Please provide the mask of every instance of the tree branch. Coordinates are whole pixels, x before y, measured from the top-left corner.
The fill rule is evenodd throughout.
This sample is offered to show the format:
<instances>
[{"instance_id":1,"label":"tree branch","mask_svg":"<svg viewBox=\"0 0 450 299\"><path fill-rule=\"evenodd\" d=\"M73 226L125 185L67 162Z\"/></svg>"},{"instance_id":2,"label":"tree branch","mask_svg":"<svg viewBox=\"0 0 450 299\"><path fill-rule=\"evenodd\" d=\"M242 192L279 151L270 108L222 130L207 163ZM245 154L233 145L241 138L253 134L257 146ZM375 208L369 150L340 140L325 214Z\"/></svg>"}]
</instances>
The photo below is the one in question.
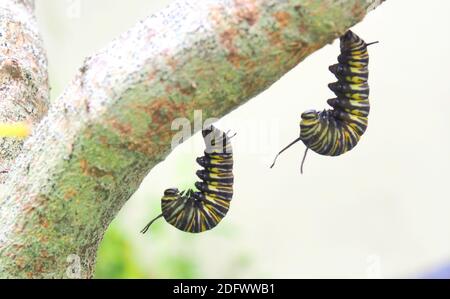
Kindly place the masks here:
<instances>
[{"instance_id":1,"label":"tree branch","mask_svg":"<svg viewBox=\"0 0 450 299\"><path fill-rule=\"evenodd\" d=\"M33 14L34 1L6 0L0 0L0 123L6 123L26 120L32 124L37 123L47 111L49 97L47 67L47 62L42 41L39 35L35 18ZM11 164L22 149L23 140L0 139L0 184L4 182Z\"/></svg>"},{"instance_id":2,"label":"tree branch","mask_svg":"<svg viewBox=\"0 0 450 299\"><path fill-rule=\"evenodd\" d=\"M23 154L18 157L7 184L8 190L0 208L1 223L0 234L0 274L5 277L66 277L67 256L76 255L81 258L81 277L92 277L97 247L108 225L125 202L135 191L148 172L171 152L171 121L178 117L192 118L194 110L201 109L206 117L220 117L267 88L308 55L333 40L364 17L369 7L381 1L345 0L336 1L276 0L208 0L196 1L178 0L164 10L142 21L98 53L87 59L74 80L50 109L47 117L41 122L25 145Z\"/></svg>"}]
</instances>

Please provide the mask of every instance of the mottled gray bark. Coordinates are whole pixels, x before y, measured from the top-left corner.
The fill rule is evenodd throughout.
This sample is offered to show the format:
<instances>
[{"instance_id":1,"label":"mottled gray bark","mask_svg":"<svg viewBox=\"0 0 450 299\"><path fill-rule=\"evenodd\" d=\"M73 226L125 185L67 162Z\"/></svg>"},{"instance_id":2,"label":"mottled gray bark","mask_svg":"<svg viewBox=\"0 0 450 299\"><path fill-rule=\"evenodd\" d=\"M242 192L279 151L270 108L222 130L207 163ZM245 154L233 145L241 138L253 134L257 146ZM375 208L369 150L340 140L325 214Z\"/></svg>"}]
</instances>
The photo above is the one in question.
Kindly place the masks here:
<instances>
[{"instance_id":1,"label":"mottled gray bark","mask_svg":"<svg viewBox=\"0 0 450 299\"><path fill-rule=\"evenodd\" d=\"M207 0L195 1L179 0L164 10L140 22L101 51L86 60L76 77L50 109L48 115L35 129L33 136L26 141L23 153L15 161L0 208L0 274L4 277L66 277L69 257L73 263L80 256L81 277L92 277L97 248L105 230L123 204L135 191L147 173L171 152L171 121L178 117L192 118L194 110L201 109L205 117L221 117L268 87L308 55L332 41L365 16L369 7L378 5L381 1L351 0L332 1L282 0Z\"/></svg>"},{"instance_id":2,"label":"mottled gray bark","mask_svg":"<svg viewBox=\"0 0 450 299\"><path fill-rule=\"evenodd\" d=\"M43 48L43 44L38 32L36 21L33 13L34 1L2 0L0 4L0 122L28 121L31 125L38 122L47 111L49 93L46 56ZM23 144L22 140L3 138L0 142L0 184L4 182L11 164L20 152Z\"/></svg>"}]
</instances>

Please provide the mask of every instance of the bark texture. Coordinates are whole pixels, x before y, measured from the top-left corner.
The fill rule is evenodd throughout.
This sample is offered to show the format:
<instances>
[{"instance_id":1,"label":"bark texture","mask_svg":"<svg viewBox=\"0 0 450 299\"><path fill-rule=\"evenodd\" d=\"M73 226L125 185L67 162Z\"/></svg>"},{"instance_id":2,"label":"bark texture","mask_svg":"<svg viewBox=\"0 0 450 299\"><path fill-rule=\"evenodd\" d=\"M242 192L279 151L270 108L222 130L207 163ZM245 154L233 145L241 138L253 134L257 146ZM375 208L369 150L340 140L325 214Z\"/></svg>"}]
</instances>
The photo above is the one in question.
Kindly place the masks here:
<instances>
[{"instance_id":1,"label":"bark texture","mask_svg":"<svg viewBox=\"0 0 450 299\"><path fill-rule=\"evenodd\" d=\"M16 160L6 185L6 191L0 205L0 275L4 277L67 277L67 270L79 256L81 265L81 277L92 278L97 248L107 227L123 204L128 200L154 165L163 160L171 152L171 122L178 117L186 117L193 121L193 111L201 109L205 117L221 117L267 88L308 55L335 39L353 25L362 20L369 8L379 5L381 1L351 0L330 1L286 0L207 0L195 1L181 0L175 2L164 10L143 20L104 49L86 60L76 77L50 109L48 114L35 129L33 135L25 143L23 152Z\"/></svg>"},{"instance_id":2,"label":"bark texture","mask_svg":"<svg viewBox=\"0 0 450 299\"><path fill-rule=\"evenodd\" d=\"M31 124L37 123L47 111L48 106L49 94L46 56L44 51L43 44L38 32L35 18L33 14L34 1L6 0L0 0L0 123L6 122L27 121ZM22 140L3 138L0 142L0 184L4 182L11 164L20 152L23 144Z\"/></svg>"}]
</instances>

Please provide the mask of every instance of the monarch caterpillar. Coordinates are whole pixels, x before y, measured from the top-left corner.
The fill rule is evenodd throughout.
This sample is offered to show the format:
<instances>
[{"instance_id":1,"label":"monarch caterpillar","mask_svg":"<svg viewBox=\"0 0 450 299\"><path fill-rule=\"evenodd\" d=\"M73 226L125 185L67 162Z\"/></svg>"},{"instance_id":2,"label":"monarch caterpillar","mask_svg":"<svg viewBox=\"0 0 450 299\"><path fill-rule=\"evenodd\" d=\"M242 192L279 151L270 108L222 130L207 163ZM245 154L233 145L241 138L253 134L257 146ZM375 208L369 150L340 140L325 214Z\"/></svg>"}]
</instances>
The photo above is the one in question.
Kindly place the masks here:
<instances>
[{"instance_id":1,"label":"monarch caterpillar","mask_svg":"<svg viewBox=\"0 0 450 299\"><path fill-rule=\"evenodd\" d=\"M304 156L301 164L301 173L303 173L303 167L308 150L310 149L319 154L330 156L337 156L346 153L355 147L359 140L366 130L368 123L368 117L370 108L369 101L368 68L369 56L366 47L377 42L367 44L353 32L349 30L344 35L340 37L340 49L341 53L338 57L338 63L330 66L329 69L336 77L338 81L327 85L335 94L336 98L330 99L326 102L334 109L326 109L321 112L313 110L308 110L302 113L300 125L300 136L279 152L275 158L271 168L275 165L277 157L294 144L301 140L305 144L306 148Z\"/></svg>"},{"instance_id":2,"label":"monarch caterpillar","mask_svg":"<svg viewBox=\"0 0 450 299\"><path fill-rule=\"evenodd\" d=\"M196 172L197 176L202 180L194 184L199 191L188 190L180 192L177 188L166 189L161 201L162 214L158 216L147 224L140 233L146 233L154 221L162 217L170 224L183 232L198 233L213 229L227 214L233 194L233 156L230 140L233 136L229 137L228 134L221 131L212 126L203 130L202 133L206 146L205 155L196 159L197 163L204 168Z\"/></svg>"}]
</instances>

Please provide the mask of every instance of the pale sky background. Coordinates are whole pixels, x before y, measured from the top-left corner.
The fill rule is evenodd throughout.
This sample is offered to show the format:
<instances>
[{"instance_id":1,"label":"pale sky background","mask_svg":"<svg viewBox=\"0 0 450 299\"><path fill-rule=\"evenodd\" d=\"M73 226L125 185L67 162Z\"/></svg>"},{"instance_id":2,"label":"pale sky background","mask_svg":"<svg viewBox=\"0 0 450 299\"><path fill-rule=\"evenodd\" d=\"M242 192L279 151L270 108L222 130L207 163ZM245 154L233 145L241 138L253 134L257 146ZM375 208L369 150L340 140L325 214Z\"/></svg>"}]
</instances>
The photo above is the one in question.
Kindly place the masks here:
<instances>
[{"instance_id":1,"label":"pale sky background","mask_svg":"<svg viewBox=\"0 0 450 299\"><path fill-rule=\"evenodd\" d=\"M194 160L204 149L199 135L175 150L165 161L154 168L135 195L125 206L116 219L133 239L133 244L140 253L144 265L153 266L161 254L189 256L200 262L202 276L209 278L232 277L241 278L410 277L446 261L450 262L450 198L448 190L450 165L450 80L449 76L450 64L450 1L388 0L352 29L368 42L378 40L379 44L370 47L370 65L371 109L368 129L358 146L349 153L337 158L324 157L310 152L305 165L305 175L300 175L299 168L304 146L300 143L280 157L275 169L269 169L270 162L280 148L298 136L300 115L305 109L325 109L327 99L333 95L325 86L334 79L327 66L335 63L339 50L337 41L314 53L265 92L225 117L217 124L220 128L238 133L233 142L235 153L235 193L230 212L217 229L198 235L185 234L161 221L157 229L168 231L156 240L141 236L138 232L147 221L159 213L159 199L165 188L194 183L196 167ZM54 99L74 75L84 58L105 45L140 19L162 8L172 1L127 0L37 0L38 16L50 60L50 73ZM176 176L179 165L193 169L190 176ZM251 259L250 266L240 268L243 259ZM160 277L165 277L165 273L156 273Z\"/></svg>"}]
</instances>

